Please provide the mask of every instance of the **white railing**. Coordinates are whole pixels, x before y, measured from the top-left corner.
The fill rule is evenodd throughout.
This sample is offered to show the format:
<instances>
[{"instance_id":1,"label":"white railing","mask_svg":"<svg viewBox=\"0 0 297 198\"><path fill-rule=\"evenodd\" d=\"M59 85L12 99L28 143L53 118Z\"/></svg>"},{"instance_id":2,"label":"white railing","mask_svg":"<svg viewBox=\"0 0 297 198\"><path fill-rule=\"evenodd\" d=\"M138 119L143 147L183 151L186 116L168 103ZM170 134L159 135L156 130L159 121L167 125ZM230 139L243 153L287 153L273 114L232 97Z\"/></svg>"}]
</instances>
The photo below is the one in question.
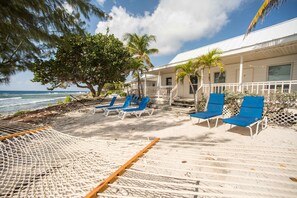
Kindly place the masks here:
<instances>
[{"instance_id":1,"label":"white railing","mask_svg":"<svg viewBox=\"0 0 297 198\"><path fill-rule=\"evenodd\" d=\"M173 96L174 98L177 94L178 84L176 84L172 90L171 88L169 99L169 105L171 105L173 101Z\"/></svg>"},{"instance_id":2,"label":"white railing","mask_svg":"<svg viewBox=\"0 0 297 198\"><path fill-rule=\"evenodd\" d=\"M290 81L275 81L255 82L245 82L240 85L239 83L221 83L211 84L211 93L222 93L227 91L228 92L239 92L244 93L246 92L255 94L268 95L279 92L280 93L289 93L296 92L297 90L297 80L292 80ZM209 84L204 84L203 87L203 92L207 94L209 93Z\"/></svg>"},{"instance_id":3,"label":"white railing","mask_svg":"<svg viewBox=\"0 0 297 198\"><path fill-rule=\"evenodd\" d=\"M170 97L170 93L173 87L174 86L159 86L161 87L153 86L147 86L147 89L146 90L147 96L161 98L168 98Z\"/></svg>"}]
</instances>

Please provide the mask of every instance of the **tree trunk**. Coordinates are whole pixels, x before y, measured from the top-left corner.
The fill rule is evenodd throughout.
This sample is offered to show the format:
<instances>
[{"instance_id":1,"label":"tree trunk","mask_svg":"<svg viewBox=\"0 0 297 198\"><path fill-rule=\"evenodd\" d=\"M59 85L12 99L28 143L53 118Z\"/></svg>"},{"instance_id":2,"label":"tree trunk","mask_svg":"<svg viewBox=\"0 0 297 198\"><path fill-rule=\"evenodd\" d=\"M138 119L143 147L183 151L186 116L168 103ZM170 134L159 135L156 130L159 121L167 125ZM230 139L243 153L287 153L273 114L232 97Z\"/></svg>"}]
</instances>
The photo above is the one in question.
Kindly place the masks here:
<instances>
[{"instance_id":1,"label":"tree trunk","mask_svg":"<svg viewBox=\"0 0 297 198\"><path fill-rule=\"evenodd\" d=\"M144 96L144 88L142 84L141 85L141 98L145 97Z\"/></svg>"},{"instance_id":2,"label":"tree trunk","mask_svg":"<svg viewBox=\"0 0 297 198\"><path fill-rule=\"evenodd\" d=\"M209 94L211 94L211 73L209 72L211 72L209 67L208 73L209 87Z\"/></svg>"},{"instance_id":3,"label":"tree trunk","mask_svg":"<svg viewBox=\"0 0 297 198\"><path fill-rule=\"evenodd\" d=\"M98 85L97 90L97 96L100 96L103 86L102 85Z\"/></svg>"},{"instance_id":4,"label":"tree trunk","mask_svg":"<svg viewBox=\"0 0 297 198\"><path fill-rule=\"evenodd\" d=\"M90 90L93 97L97 96L96 95L96 91L92 85L88 83L87 82L87 86L89 90Z\"/></svg>"},{"instance_id":5,"label":"tree trunk","mask_svg":"<svg viewBox=\"0 0 297 198\"><path fill-rule=\"evenodd\" d=\"M197 111L197 107L196 98L196 94L192 83L190 79L189 82L191 88L193 92L194 100L195 111Z\"/></svg>"},{"instance_id":6,"label":"tree trunk","mask_svg":"<svg viewBox=\"0 0 297 198\"><path fill-rule=\"evenodd\" d=\"M138 83L138 96L141 97L141 88L140 87L141 81L139 71L138 73L138 77L137 75Z\"/></svg>"}]
</instances>

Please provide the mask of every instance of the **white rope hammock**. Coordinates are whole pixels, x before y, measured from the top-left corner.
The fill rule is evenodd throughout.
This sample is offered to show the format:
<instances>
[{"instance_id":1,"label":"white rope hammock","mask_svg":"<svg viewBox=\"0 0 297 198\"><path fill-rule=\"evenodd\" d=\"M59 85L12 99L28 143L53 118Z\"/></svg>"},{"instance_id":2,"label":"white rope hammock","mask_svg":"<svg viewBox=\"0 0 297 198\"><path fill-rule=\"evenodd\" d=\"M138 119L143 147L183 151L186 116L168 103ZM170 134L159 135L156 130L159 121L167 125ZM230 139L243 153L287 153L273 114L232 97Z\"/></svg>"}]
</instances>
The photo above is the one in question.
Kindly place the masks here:
<instances>
[{"instance_id":1,"label":"white rope hammock","mask_svg":"<svg viewBox=\"0 0 297 198\"><path fill-rule=\"evenodd\" d=\"M3 140L0 144L0 197L80 197L84 196L130 158L147 144L147 141L132 141L128 142L114 141L99 141L74 137L56 131L50 128L37 132Z\"/></svg>"},{"instance_id":2,"label":"white rope hammock","mask_svg":"<svg viewBox=\"0 0 297 198\"><path fill-rule=\"evenodd\" d=\"M297 169L296 148L269 147L248 145L237 145L206 142L166 141L160 140L152 149L136 162L121 176L107 188L104 192L99 194L100 197L125 197L129 198L138 197L144 197L148 198L153 197L210 197L251 198L255 197L276 198L295 198L297 193L297 183L293 180L297 175Z\"/></svg>"},{"instance_id":3,"label":"white rope hammock","mask_svg":"<svg viewBox=\"0 0 297 198\"><path fill-rule=\"evenodd\" d=\"M179 141L160 141L154 144L143 141L95 140L75 137L61 133L50 128L45 128L33 133L25 134L7 139L0 139L0 197L83 197L95 190L95 195L90 196L127 198L142 197L148 198L153 197L195 197L250 198L254 197L267 198L292 198L297 196L297 159L296 154L297 148L289 148L246 145L236 145L220 143ZM0 134L9 135L19 132L25 129L29 131L30 127L12 127L0 125ZM96 190L101 184L107 185L103 190ZM144 153L144 147L148 148ZM114 176L111 180L106 179Z\"/></svg>"}]
</instances>

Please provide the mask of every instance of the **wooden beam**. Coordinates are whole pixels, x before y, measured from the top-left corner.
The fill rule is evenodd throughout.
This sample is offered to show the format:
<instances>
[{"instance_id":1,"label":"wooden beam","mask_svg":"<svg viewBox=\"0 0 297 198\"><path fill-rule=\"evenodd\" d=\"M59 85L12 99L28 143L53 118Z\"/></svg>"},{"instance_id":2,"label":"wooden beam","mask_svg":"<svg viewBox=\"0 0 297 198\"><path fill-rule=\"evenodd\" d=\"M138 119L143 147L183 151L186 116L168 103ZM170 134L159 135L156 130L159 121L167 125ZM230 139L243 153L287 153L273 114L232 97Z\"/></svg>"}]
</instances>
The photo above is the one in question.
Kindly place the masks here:
<instances>
[{"instance_id":1,"label":"wooden beam","mask_svg":"<svg viewBox=\"0 0 297 198\"><path fill-rule=\"evenodd\" d=\"M0 141L2 141L6 139L11 139L9 138L17 137L23 135L34 133L44 130L48 129L49 127L47 126L45 127L43 127L29 130L13 134L5 136L0 136Z\"/></svg>"},{"instance_id":2,"label":"wooden beam","mask_svg":"<svg viewBox=\"0 0 297 198\"><path fill-rule=\"evenodd\" d=\"M118 169L111 175L95 188L84 197L87 198L93 198L97 197L97 193L100 193L107 189L109 184L114 182L117 178L117 177L121 175L125 172L127 168L131 167L134 162L135 162L142 156L160 140L160 138L155 138L153 141L135 155L128 161Z\"/></svg>"}]
</instances>

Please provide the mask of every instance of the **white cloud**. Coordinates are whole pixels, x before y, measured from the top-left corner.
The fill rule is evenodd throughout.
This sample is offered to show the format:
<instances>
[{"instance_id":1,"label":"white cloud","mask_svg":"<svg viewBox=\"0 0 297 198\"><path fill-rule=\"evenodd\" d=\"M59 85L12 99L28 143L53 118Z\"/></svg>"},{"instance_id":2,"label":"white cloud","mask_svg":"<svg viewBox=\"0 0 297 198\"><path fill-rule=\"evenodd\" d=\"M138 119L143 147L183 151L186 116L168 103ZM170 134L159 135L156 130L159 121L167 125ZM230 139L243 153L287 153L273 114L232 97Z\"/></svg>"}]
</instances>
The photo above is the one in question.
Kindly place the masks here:
<instances>
[{"instance_id":1,"label":"white cloud","mask_svg":"<svg viewBox=\"0 0 297 198\"><path fill-rule=\"evenodd\" d=\"M73 7L69 4L66 2L64 2L63 5L64 9L70 14L74 11Z\"/></svg>"},{"instance_id":2,"label":"white cloud","mask_svg":"<svg viewBox=\"0 0 297 198\"><path fill-rule=\"evenodd\" d=\"M108 26L111 33L115 34L118 38L122 39L124 34L127 33L148 34L155 35L157 39L157 43L151 45L154 47L159 48L159 55L171 54L175 53L182 47L185 42L196 40L203 38L212 36L221 30L221 29L228 21L228 15L239 6L242 0L209 0L205 1L189 0L178 1L176 0L160 0L159 4L153 13L144 12L144 16L136 16L128 12L122 7L118 7L114 6L109 14L113 18L107 21L100 21L97 25L96 33L105 33Z\"/></svg>"},{"instance_id":3,"label":"white cloud","mask_svg":"<svg viewBox=\"0 0 297 198\"><path fill-rule=\"evenodd\" d=\"M96 1L100 4L99 5L103 6L106 0L98 0Z\"/></svg>"}]
</instances>

